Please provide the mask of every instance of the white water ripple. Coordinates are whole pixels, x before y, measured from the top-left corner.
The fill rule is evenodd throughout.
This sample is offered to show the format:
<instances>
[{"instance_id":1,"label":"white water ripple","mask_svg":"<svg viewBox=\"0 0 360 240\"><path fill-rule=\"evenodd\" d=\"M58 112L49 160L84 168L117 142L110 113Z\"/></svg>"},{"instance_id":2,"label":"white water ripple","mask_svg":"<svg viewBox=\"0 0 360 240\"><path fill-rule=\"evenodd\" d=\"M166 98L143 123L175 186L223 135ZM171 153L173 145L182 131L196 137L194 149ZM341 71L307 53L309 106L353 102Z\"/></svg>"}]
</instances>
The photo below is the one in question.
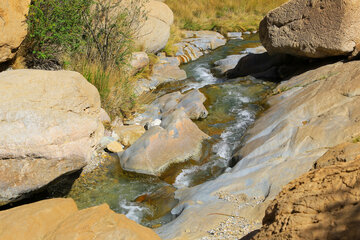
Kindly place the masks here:
<instances>
[{"instance_id":1,"label":"white water ripple","mask_svg":"<svg viewBox=\"0 0 360 240\"><path fill-rule=\"evenodd\" d=\"M150 213L150 211L148 208L140 206L135 203L131 202L128 202L124 199L120 201L119 204L123 211L122 212L126 217L138 223L140 223L143 217L146 212Z\"/></svg>"},{"instance_id":2,"label":"white water ripple","mask_svg":"<svg viewBox=\"0 0 360 240\"><path fill-rule=\"evenodd\" d=\"M194 89L198 89L208 85L215 84L218 80L217 78L213 76L210 70L206 64L201 64L203 65L200 65L195 69L193 77L195 78L196 82L193 82L189 83L187 87L183 89L182 88L182 92L189 91L187 90Z\"/></svg>"}]
</instances>

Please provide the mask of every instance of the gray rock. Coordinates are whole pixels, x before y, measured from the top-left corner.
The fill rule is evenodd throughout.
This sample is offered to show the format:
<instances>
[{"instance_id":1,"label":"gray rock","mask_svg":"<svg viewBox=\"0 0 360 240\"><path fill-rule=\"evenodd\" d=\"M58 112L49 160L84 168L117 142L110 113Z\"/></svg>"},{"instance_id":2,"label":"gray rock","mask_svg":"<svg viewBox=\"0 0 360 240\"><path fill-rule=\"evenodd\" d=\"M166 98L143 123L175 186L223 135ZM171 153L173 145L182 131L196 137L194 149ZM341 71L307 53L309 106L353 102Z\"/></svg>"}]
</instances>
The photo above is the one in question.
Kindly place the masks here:
<instances>
[{"instance_id":1,"label":"gray rock","mask_svg":"<svg viewBox=\"0 0 360 240\"><path fill-rule=\"evenodd\" d=\"M100 110L100 118L101 122L109 122L110 124L111 120L111 119L107 112L102 108Z\"/></svg>"},{"instance_id":2,"label":"gray rock","mask_svg":"<svg viewBox=\"0 0 360 240\"><path fill-rule=\"evenodd\" d=\"M207 53L211 50L215 49L226 44L226 39L220 34L216 32L210 31L184 31L185 38L179 43L175 44L178 48L176 55L181 62L182 63L186 63L190 61L195 60Z\"/></svg>"},{"instance_id":3,"label":"gray rock","mask_svg":"<svg viewBox=\"0 0 360 240\"><path fill-rule=\"evenodd\" d=\"M286 184L311 169L315 161L320 157L331 147L350 140L354 136L360 136L360 123L358 119L360 112L359 106L360 102L360 64L357 60L352 62L332 64L301 74L278 86L276 90L279 94L270 97L268 102L271 107L256 121L254 127L249 130L247 140L244 146L235 156L240 161L230 170L216 179L194 187L177 190L175 194L180 203L171 213L181 214L173 221L155 230L162 239L200 239L207 236L210 230L218 227L228 218L220 214L234 215L249 222L259 221L263 218L265 209L268 205Z\"/></svg>"},{"instance_id":4,"label":"gray rock","mask_svg":"<svg viewBox=\"0 0 360 240\"><path fill-rule=\"evenodd\" d=\"M189 118L196 120L202 118L206 118L208 114L207 110L203 104L206 100L206 97L198 90L192 90L185 94L181 94L180 92L169 93L157 99L149 105L146 108L145 112L137 116L132 124L139 124L143 126L147 123L162 119L163 115L169 112L171 112L177 109L182 109L187 114Z\"/></svg>"},{"instance_id":5,"label":"gray rock","mask_svg":"<svg viewBox=\"0 0 360 240\"><path fill-rule=\"evenodd\" d=\"M237 55L230 55L228 56L224 59L219 60L214 63L215 67L213 69L217 74L221 75L225 74L228 70L233 69L234 69L240 60L242 58L248 54L258 54L266 52L266 49L262 46L258 46L260 47L252 48L248 48L243 51L241 51L241 54Z\"/></svg>"},{"instance_id":6,"label":"gray rock","mask_svg":"<svg viewBox=\"0 0 360 240\"><path fill-rule=\"evenodd\" d=\"M215 67L213 69L216 73L222 75L229 70L235 68L239 61L242 57L246 56L246 54L241 54L243 55L230 55L228 56L224 59L219 60L214 63Z\"/></svg>"},{"instance_id":7,"label":"gray rock","mask_svg":"<svg viewBox=\"0 0 360 240\"><path fill-rule=\"evenodd\" d=\"M197 160L200 158L201 152L202 141L210 137L204 133L191 121L183 110L179 109L165 115L160 126L155 126L151 128L144 134L131 146L121 155L120 162L123 169L128 171L151 175L159 176L167 167L173 163L182 162L191 159Z\"/></svg>"}]
</instances>

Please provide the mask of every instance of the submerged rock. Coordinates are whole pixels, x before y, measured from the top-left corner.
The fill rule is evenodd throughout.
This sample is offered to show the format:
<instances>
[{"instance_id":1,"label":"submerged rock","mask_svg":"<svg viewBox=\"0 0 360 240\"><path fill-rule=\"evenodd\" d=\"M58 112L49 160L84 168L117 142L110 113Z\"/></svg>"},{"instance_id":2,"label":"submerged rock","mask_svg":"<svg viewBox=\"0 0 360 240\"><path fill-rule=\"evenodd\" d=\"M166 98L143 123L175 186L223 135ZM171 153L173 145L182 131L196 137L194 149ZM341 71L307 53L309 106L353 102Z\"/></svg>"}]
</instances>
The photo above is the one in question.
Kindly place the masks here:
<instances>
[{"instance_id":1,"label":"submerged rock","mask_svg":"<svg viewBox=\"0 0 360 240\"><path fill-rule=\"evenodd\" d=\"M26 17L29 10L30 0L2 0L0 3L0 63L10 60L14 57L20 45L26 37L27 33L27 28Z\"/></svg>"},{"instance_id":2,"label":"submerged rock","mask_svg":"<svg viewBox=\"0 0 360 240\"><path fill-rule=\"evenodd\" d=\"M0 73L0 175L0 202L11 201L42 187L61 175L78 170L91 163L92 156L94 148L100 140L104 131L100 118L100 97L97 89L78 73L67 71L15 70Z\"/></svg>"},{"instance_id":3,"label":"submerged rock","mask_svg":"<svg viewBox=\"0 0 360 240\"><path fill-rule=\"evenodd\" d=\"M147 240L160 239L152 230L142 226L128 219L123 215L114 213L106 204L78 211L76 204L72 199L50 199L18 207L0 212L0 239L13 240L36 240L40 239L49 240L69 240L88 239L107 240L105 239L119 240L123 239L132 240L142 239Z\"/></svg>"},{"instance_id":4,"label":"submerged rock","mask_svg":"<svg viewBox=\"0 0 360 240\"><path fill-rule=\"evenodd\" d=\"M244 142L244 147L234 156L239 162L231 169L216 179L197 186L176 191L176 196L180 201L179 205L171 212L175 214L180 214L175 220L156 230L163 239L199 239L205 236L211 237L208 232L221 226L222 222L232 217L226 215L231 215L245 223L261 221L266 208L286 184L310 170L313 166L314 162L322 156L328 148L352 139L360 135L360 107L360 61L353 62L332 64L301 74L279 85L276 91L278 93L268 99L268 103L271 107L256 121L252 129L248 130L248 135ZM236 197L241 194L249 200L244 201ZM203 204L196 204L199 200Z\"/></svg>"},{"instance_id":5,"label":"submerged rock","mask_svg":"<svg viewBox=\"0 0 360 240\"><path fill-rule=\"evenodd\" d=\"M261 21L259 30L261 42L271 55L280 53L313 58L320 58L343 55L350 55L359 43L360 31L360 4L358 1L346 0L322 1L292 0L267 13L265 18Z\"/></svg>"},{"instance_id":6,"label":"submerged rock","mask_svg":"<svg viewBox=\"0 0 360 240\"><path fill-rule=\"evenodd\" d=\"M128 171L151 175L160 176L163 171L169 166L174 163L185 161L189 159L200 160L202 141L209 137L204 133L191 121L183 110L179 109L164 115L160 126L155 126L151 128L143 135L130 147L121 155L120 162L123 169Z\"/></svg>"}]
</instances>

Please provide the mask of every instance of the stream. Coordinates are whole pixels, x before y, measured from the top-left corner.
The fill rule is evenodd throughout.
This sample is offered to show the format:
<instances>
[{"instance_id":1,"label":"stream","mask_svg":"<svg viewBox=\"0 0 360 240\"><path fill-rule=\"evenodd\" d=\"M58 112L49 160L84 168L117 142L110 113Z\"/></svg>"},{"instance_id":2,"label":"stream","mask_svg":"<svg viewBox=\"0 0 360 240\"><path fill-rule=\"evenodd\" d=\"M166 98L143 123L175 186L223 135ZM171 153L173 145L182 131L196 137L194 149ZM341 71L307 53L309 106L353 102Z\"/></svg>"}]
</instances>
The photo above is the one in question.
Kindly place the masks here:
<instances>
[{"instance_id":1,"label":"stream","mask_svg":"<svg viewBox=\"0 0 360 240\"><path fill-rule=\"evenodd\" d=\"M191 89L199 89L207 98L205 105L209 113L207 118L195 122L202 131L211 136L211 140L207 141L203 144L203 153L200 161L196 162L191 160L171 167L159 178L127 173L121 169L118 159L113 156L103 156L109 159L102 166L89 176L82 176L75 182L71 191L68 196L73 198L77 203L80 209L105 203L109 204L110 208L116 212L124 214L129 218L143 225L154 228L162 225L174 219L170 211L178 203L173 194L176 189L194 186L217 177L233 165L232 158L233 152L241 146L246 131L266 107L264 103L265 98L273 88L274 84L250 77L241 78L230 80L215 77L211 70L215 61L222 59L229 55L238 54L248 48L253 48L260 45L256 35L253 35L244 40L230 40L227 44L200 58L181 67L187 72L188 80L163 84L152 94L156 97L175 91L185 92Z\"/></svg>"}]
</instances>

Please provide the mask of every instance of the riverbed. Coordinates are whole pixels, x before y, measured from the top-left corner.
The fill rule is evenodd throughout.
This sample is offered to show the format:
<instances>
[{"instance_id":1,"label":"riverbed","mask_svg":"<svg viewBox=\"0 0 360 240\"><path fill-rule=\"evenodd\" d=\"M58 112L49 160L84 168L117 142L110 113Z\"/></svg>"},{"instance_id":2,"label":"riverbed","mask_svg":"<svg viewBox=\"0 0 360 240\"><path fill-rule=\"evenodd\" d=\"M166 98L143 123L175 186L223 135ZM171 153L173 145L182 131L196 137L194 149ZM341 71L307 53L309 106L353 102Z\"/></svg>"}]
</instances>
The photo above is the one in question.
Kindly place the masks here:
<instances>
[{"instance_id":1,"label":"riverbed","mask_svg":"<svg viewBox=\"0 0 360 240\"><path fill-rule=\"evenodd\" d=\"M274 84L250 77L240 78L231 81L221 77L217 77L212 71L214 62L233 54L238 54L249 48L254 48L260 45L256 35L252 35L245 40L230 40L227 44L204 56L195 61L182 66L188 76L186 80L164 84L152 93L155 98L170 92L178 91L183 92L198 88L207 98L205 105L209 113L207 118L195 122L201 130L212 138L208 141L204 142L201 160L197 162L190 160L185 163L174 165L159 178L127 173L122 170L116 156L104 155L105 163L91 175L81 177L77 180L68 196L73 198L81 209L106 203L116 212L125 214L129 218L149 227L158 227L176 218L170 211L177 203L173 193L176 189L194 186L215 178L229 169L234 163L232 157L234 151L240 148L247 130L253 123L259 114L265 110L264 100L273 88Z\"/></svg>"}]
</instances>

